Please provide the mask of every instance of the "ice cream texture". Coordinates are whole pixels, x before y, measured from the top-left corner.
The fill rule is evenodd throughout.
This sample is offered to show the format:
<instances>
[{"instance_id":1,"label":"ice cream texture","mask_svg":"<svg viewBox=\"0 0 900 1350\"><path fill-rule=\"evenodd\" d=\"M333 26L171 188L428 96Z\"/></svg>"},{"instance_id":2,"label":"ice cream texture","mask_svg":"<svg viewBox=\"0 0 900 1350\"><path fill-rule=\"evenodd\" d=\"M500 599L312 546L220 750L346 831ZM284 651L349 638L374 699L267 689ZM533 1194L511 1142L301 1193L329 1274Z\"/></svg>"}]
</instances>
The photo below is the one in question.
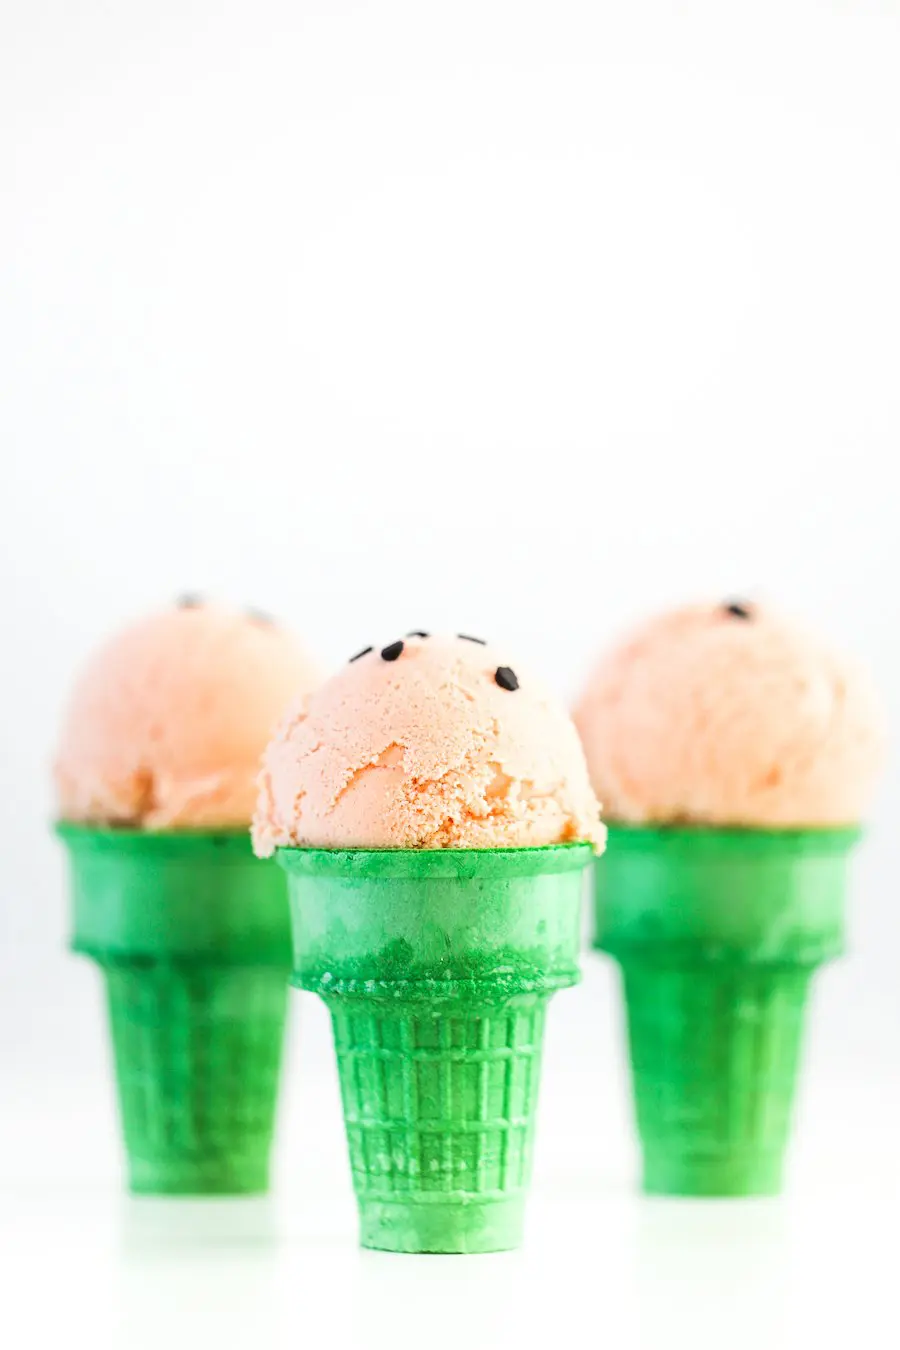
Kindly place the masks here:
<instances>
[{"instance_id":1,"label":"ice cream texture","mask_svg":"<svg viewBox=\"0 0 900 1350\"><path fill-rule=\"evenodd\" d=\"M414 633L380 648L366 648L309 698L293 707L265 752L254 830L255 850L264 857L278 847L359 848L524 848L586 839L602 850L605 834L576 731L565 709L540 682L479 639Z\"/></svg>"},{"instance_id":2,"label":"ice cream texture","mask_svg":"<svg viewBox=\"0 0 900 1350\"><path fill-rule=\"evenodd\" d=\"M879 703L867 675L783 616L755 603L728 602L681 608L653 619L599 663L574 713L595 789L602 799L608 820L785 828L841 826L858 822L866 812L882 760L884 736Z\"/></svg>"},{"instance_id":3,"label":"ice cream texture","mask_svg":"<svg viewBox=\"0 0 900 1350\"><path fill-rule=\"evenodd\" d=\"M65 714L54 768L60 818L71 822L124 825L152 830L247 827L252 816L261 753L276 723L292 700L318 683L318 672L295 638L265 616L187 599L176 607L137 622L107 642L92 657L73 688Z\"/></svg>"}]
</instances>

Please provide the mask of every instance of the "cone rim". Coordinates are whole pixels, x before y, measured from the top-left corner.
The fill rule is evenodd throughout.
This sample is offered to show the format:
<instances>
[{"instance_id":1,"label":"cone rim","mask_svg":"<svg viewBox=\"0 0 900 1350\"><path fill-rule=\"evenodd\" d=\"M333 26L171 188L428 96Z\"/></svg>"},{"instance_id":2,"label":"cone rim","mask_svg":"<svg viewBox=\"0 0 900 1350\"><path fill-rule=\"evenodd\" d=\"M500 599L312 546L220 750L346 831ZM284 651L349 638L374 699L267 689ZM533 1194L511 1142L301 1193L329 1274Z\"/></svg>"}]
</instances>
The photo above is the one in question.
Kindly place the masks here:
<instances>
[{"instance_id":1,"label":"cone rim","mask_svg":"<svg viewBox=\"0 0 900 1350\"><path fill-rule=\"evenodd\" d=\"M785 827L779 828L744 825L674 824L607 821L609 853L629 851L637 852L669 849L674 852L683 846L693 849L706 847L724 852L731 851L778 854L844 853L859 841L864 832L862 825Z\"/></svg>"},{"instance_id":2,"label":"cone rim","mask_svg":"<svg viewBox=\"0 0 900 1350\"><path fill-rule=\"evenodd\" d=\"M179 829L154 831L130 826L101 825L60 820L53 823L53 832L72 848L126 854L156 854L177 852L183 854L227 851L242 854L249 858L254 857L249 827L230 827Z\"/></svg>"},{"instance_id":3,"label":"cone rim","mask_svg":"<svg viewBox=\"0 0 900 1350\"><path fill-rule=\"evenodd\" d=\"M593 845L587 841L574 841L569 843L529 847L477 849L429 849L359 848L337 849L286 847L278 848L275 856L282 867L292 875L344 876L361 880L380 878L423 880L437 876L462 880L475 880L520 876L539 876L581 870L588 865L594 854Z\"/></svg>"}]
</instances>

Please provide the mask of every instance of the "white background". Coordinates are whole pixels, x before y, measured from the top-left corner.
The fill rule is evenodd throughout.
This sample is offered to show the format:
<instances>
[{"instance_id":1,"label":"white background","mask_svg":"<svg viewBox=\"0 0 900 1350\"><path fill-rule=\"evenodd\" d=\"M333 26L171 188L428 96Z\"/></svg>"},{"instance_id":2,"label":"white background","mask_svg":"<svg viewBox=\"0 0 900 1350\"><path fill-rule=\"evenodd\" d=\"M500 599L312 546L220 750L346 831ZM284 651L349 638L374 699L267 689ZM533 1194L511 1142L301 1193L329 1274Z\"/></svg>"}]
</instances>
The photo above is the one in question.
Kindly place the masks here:
<instances>
[{"instance_id":1,"label":"white background","mask_svg":"<svg viewBox=\"0 0 900 1350\"><path fill-rule=\"evenodd\" d=\"M67 957L63 862L49 835L48 767L61 701L76 664L110 628L186 589L265 607L294 625L327 664L414 627L484 632L573 696L597 648L631 618L681 598L749 593L795 610L873 665L896 727L900 710L897 508L889 485L900 436L900 21L890 0L837 4L467 0L218 0L0 0L0 554L3 602L0 899L0 1330L22 1324L17 1344L296 1344L313 1333L334 1347L520 1343L605 1335L614 1347L794 1345L844 1336L870 1346L897 1344L893 1266L878 1234L900 1198L900 981L897 977L900 775L891 767L857 865L852 958L820 979L789 1195L779 1205L663 1205L637 1201L613 976L592 959L585 985L554 1004L529 1245L520 1255L453 1262L358 1255L324 1015L305 999L290 1067L276 1207L128 1206L117 1197L118 1163L97 973Z\"/></svg>"}]
</instances>

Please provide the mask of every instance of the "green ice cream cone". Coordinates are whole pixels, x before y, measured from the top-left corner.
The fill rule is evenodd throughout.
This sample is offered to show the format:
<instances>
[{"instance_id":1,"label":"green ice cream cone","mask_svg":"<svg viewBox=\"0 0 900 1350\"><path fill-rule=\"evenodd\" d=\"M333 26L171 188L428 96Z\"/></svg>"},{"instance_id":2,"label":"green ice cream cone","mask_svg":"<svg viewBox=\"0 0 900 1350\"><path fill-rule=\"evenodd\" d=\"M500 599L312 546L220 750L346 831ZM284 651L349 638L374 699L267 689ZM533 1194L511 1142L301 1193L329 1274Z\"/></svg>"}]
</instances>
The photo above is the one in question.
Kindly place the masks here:
<instances>
[{"instance_id":1,"label":"green ice cream cone","mask_svg":"<svg viewBox=\"0 0 900 1350\"><path fill-rule=\"evenodd\" d=\"M638 1127L644 1160L644 1188L647 1193L694 1196L753 1196L779 1193L792 1115L808 989L815 968L843 952L847 856L859 836L856 830L758 830L611 826L607 852L596 866L597 946L612 955L622 967Z\"/></svg>"},{"instance_id":2,"label":"green ice cream cone","mask_svg":"<svg viewBox=\"0 0 900 1350\"><path fill-rule=\"evenodd\" d=\"M246 832L149 832L61 825L57 828L70 853L74 915L73 949L95 959L105 976L121 1114L132 1192L148 1194L248 1194L267 1190L285 1019L290 955L289 924L283 876L275 865L254 859Z\"/></svg>"},{"instance_id":3,"label":"green ice cream cone","mask_svg":"<svg viewBox=\"0 0 900 1350\"><path fill-rule=\"evenodd\" d=\"M521 1242L524 1205L530 1174L545 1009L552 992L576 982L582 873L593 855L589 844L512 850L279 850L278 859L288 872L294 942L294 983L323 997L332 1017L353 1181L359 1204L362 1246L398 1252L481 1252L513 1248Z\"/></svg>"}]
</instances>

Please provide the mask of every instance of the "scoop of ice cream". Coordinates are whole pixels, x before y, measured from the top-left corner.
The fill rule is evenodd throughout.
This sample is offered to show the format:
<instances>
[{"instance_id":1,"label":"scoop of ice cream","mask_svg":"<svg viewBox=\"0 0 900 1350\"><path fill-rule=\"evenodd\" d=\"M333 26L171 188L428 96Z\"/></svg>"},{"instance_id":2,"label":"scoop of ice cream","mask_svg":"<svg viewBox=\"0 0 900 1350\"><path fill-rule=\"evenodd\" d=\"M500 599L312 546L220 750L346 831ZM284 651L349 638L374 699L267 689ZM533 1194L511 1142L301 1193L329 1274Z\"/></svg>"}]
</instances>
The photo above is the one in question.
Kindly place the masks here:
<instances>
[{"instance_id":1,"label":"scoop of ice cream","mask_svg":"<svg viewBox=\"0 0 900 1350\"><path fill-rule=\"evenodd\" d=\"M253 836L258 854L268 855L278 846L438 848L483 848L533 846L587 839L602 848L605 833L578 738L568 714L543 685L480 640L411 634L380 649L366 649L287 717L265 754Z\"/></svg>"},{"instance_id":2,"label":"scoop of ice cream","mask_svg":"<svg viewBox=\"0 0 900 1350\"><path fill-rule=\"evenodd\" d=\"M55 767L59 812L63 820L126 824L153 830L187 827L248 826L252 816L261 753L276 723L296 696L319 683L314 666L291 635L261 615L186 601L182 606L137 622L98 650L75 683L64 719Z\"/></svg>"},{"instance_id":3,"label":"scoop of ice cream","mask_svg":"<svg viewBox=\"0 0 900 1350\"><path fill-rule=\"evenodd\" d=\"M783 617L753 604L727 604L687 607L652 620L598 665L574 714L596 791L603 797L607 819L784 827L835 826L858 822L867 807L881 761L883 738L878 702L865 675Z\"/></svg>"}]
</instances>

